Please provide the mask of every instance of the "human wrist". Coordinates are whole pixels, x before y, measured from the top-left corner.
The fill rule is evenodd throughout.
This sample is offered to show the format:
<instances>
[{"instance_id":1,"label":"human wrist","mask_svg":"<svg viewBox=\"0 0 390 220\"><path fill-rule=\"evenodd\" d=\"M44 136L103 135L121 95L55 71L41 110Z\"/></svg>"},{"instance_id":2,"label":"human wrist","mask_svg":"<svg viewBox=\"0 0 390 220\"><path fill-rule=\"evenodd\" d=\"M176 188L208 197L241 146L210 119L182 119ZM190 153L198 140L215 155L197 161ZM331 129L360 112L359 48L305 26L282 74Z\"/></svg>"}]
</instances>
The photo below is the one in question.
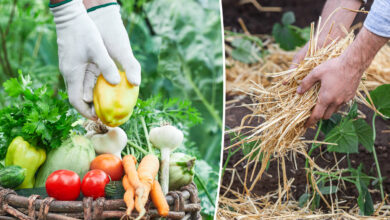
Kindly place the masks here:
<instances>
[{"instance_id":1,"label":"human wrist","mask_svg":"<svg viewBox=\"0 0 390 220\"><path fill-rule=\"evenodd\" d=\"M50 5L50 11L52 12L57 29L58 28L64 27L68 25L68 22L73 20L83 14L86 14L85 8L83 4L82 5L82 0L67 0L62 2L61 2L54 6L55 5Z\"/></svg>"},{"instance_id":2,"label":"human wrist","mask_svg":"<svg viewBox=\"0 0 390 220\"><path fill-rule=\"evenodd\" d=\"M117 3L117 1L115 0L83 0L83 3L85 7L87 10L92 8L107 4L112 3Z\"/></svg>"},{"instance_id":3,"label":"human wrist","mask_svg":"<svg viewBox=\"0 0 390 220\"><path fill-rule=\"evenodd\" d=\"M389 39L377 35L371 32L367 28L363 27L352 44L350 45L340 57L348 67L354 68L358 70L357 72L361 75L368 67L371 63L377 53L381 48Z\"/></svg>"}]
</instances>

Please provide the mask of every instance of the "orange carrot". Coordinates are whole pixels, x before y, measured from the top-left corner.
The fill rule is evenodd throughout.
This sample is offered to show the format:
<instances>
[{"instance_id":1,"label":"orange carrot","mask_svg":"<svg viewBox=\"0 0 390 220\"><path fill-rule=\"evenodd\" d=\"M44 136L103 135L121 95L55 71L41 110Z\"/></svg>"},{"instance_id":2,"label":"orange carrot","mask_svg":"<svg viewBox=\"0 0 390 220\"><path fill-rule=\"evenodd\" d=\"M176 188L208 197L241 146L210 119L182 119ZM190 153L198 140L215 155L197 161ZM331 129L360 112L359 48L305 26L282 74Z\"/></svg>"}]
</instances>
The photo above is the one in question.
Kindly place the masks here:
<instances>
[{"instance_id":1,"label":"orange carrot","mask_svg":"<svg viewBox=\"0 0 390 220\"><path fill-rule=\"evenodd\" d=\"M138 174L136 170L136 166L135 166L137 162L135 157L132 155L125 155L127 156L123 157L122 162L128 182L133 188L135 192L136 197L135 198L135 204L136 208L140 215L144 215L145 211L144 207L145 205L146 204L142 203L142 198L144 194L144 188L138 176Z\"/></svg>"},{"instance_id":2,"label":"orange carrot","mask_svg":"<svg viewBox=\"0 0 390 220\"><path fill-rule=\"evenodd\" d=\"M142 185L140 181L137 173L136 166L135 166L137 162L136 159L133 155L127 155L123 157L122 162L125 172L126 176L127 175L129 183L136 189L137 188Z\"/></svg>"},{"instance_id":3,"label":"orange carrot","mask_svg":"<svg viewBox=\"0 0 390 220\"><path fill-rule=\"evenodd\" d=\"M139 165L137 173L140 181L144 190L140 203L137 202L135 205L137 211L140 210L144 209L144 207L148 199L150 191L159 169L159 161L157 157L155 155L149 154L143 158ZM143 207L138 207L141 205Z\"/></svg>"},{"instance_id":4,"label":"orange carrot","mask_svg":"<svg viewBox=\"0 0 390 220\"><path fill-rule=\"evenodd\" d=\"M133 186L129 183L127 175L125 175L122 180L122 182L123 186L126 191L124 195L124 200L126 204L127 208L126 214L130 216L132 211L133 211L134 207L134 190Z\"/></svg>"},{"instance_id":5,"label":"orange carrot","mask_svg":"<svg viewBox=\"0 0 390 220\"><path fill-rule=\"evenodd\" d=\"M162 193L162 189L158 181L156 180L154 180L150 194L151 194L151 198L153 202L153 203L157 209L160 216L167 217L169 212L169 206L163 192Z\"/></svg>"}]
</instances>

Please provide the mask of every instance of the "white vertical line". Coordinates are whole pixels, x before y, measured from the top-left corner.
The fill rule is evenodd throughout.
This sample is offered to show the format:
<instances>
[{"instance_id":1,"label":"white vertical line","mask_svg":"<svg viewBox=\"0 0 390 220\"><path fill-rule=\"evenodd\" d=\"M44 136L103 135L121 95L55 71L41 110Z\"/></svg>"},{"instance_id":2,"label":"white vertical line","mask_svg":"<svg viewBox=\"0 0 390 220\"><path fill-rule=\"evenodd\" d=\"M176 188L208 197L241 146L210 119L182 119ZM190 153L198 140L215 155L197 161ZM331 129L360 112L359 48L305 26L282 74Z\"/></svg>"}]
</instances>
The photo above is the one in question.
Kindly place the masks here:
<instances>
[{"instance_id":1,"label":"white vertical line","mask_svg":"<svg viewBox=\"0 0 390 220\"><path fill-rule=\"evenodd\" d=\"M225 51L224 32L223 11L222 4L222 0L219 0L220 6L221 33L222 41L223 64L223 95L222 122L222 129L221 127L222 132L221 145L220 160L219 173L218 184L217 195L215 203L214 218L214 220L216 220L219 201L220 188L222 177L221 178L222 172L223 161L224 143L225 123L225 112L226 92L226 74L225 55Z\"/></svg>"}]
</instances>

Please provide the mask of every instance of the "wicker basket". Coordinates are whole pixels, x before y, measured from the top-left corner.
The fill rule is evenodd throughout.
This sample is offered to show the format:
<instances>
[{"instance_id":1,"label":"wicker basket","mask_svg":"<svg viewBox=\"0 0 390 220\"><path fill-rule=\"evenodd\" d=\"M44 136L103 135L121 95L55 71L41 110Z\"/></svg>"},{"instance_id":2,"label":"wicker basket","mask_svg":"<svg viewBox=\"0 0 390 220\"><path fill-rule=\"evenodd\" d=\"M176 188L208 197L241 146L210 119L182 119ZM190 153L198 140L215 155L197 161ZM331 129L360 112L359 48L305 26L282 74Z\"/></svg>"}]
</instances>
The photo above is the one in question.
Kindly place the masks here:
<instances>
[{"instance_id":1,"label":"wicker basket","mask_svg":"<svg viewBox=\"0 0 390 220\"><path fill-rule=\"evenodd\" d=\"M120 218L124 216L126 207L124 201L120 199L116 200L110 200L103 198L99 198L95 200L89 197L83 198L83 201L57 201L50 197L40 199L40 195L32 195L28 197L20 196L13 190L9 189L0 188L0 220L19 219L50 219L54 220L97 219ZM170 191L166 197L167 201L170 206L169 219L201 219L200 211L201 207L197 192L196 184L192 183L184 187L179 191ZM145 215L144 219L148 219L159 218L157 211L149 200L146 206L147 213ZM132 217L136 217L138 213L133 213Z\"/></svg>"}]
</instances>

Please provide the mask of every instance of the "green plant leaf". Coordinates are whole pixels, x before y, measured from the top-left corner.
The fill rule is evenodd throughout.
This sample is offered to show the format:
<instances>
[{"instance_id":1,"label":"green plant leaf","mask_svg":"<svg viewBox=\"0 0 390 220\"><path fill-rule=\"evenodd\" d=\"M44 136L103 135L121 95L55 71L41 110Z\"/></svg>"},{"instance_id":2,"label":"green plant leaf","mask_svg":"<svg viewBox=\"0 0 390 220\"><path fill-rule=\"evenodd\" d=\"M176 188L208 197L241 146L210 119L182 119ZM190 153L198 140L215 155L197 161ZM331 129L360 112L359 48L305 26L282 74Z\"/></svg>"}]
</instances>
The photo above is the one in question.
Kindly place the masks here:
<instances>
[{"instance_id":1,"label":"green plant leaf","mask_svg":"<svg viewBox=\"0 0 390 220\"><path fill-rule=\"evenodd\" d=\"M334 143L338 144L336 146L332 145L328 145L327 147L328 151L332 152L347 153L357 153L358 151L358 137L356 133L354 125L352 121L353 120L343 120L340 124L335 127L326 135L325 140L327 142Z\"/></svg>"},{"instance_id":2,"label":"green plant leaf","mask_svg":"<svg viewBox=\"0 0 390 220\"><path fill-rule=\"evenodd\" d=\"M347 118L352 119L354 119L358 117L358 107L356 102L354 102L350 109L349 114L348 112Z\"/></svg>"},{"instance_id":3,"label":"green plant leaf","mask_svg":"<svg viewBox=\"0 0 390 220\"><path fill-rule=\"evenodd\" d=\"M293 28L290 25L286 26L276 23L273 27L272 34L275 40L280 46L283 49L288 51L293 50L298 46L303 46L306 42L306 40L302 38L301 34L299 33Z\"/></svg>"},{"instance_id":4,"label":"green plant leaf","mask_svg":"<svg viewBox=\"0 0 390 220\"><path fill-rule=\"evenodd\" d=\"M237 38L233 40L232 45L234 48L231 54L233 58L244 63L248 63L249 64L254 63L259 61L262 55L259 48L253 43L249 40L244 38Z\"/></svg>"},{"instance_id":5,"label":"green plant leaf","mask_svg":"<svg viewBox=\"0 0 390 220\"><path fill-rule=\"evenodd\" d=\"M359 172L357 172L356 182L355 184L358 190L359 194L357 201L361 215L368 216L373 214L375 210L374 209L373 203L371 195L368 190L366 183L360 178L360 171L362 168L362 164L361 164L358 169Z\"/></svg>"},{"instance_id":6,"label":"green plant leaf","mask_svg":"<svg viewBox=\"0 0 390 220\"><path fill-rule=\"evenodd\" d=\"M357 134L359 143L360 143L370 152L372 152L374 145L373 134L373 130L367 123L367 122L362 119L358 119L352 122L355 128L356 134Z\"/></svg>"},{"instance_id":7,"label":"green plant leaf","mask_svg":"<svg viewBox=\"0 0 390 220\"><path fill-rule=\"evenodd\" d=\"M341 115L336 113L337 114L333 114L330 119L326 120L323 120L323 125L322 123L321 131L326 135L336 126L341 122L342 118L342 116Z\"/></svg>"},{"instance_id":8,"label":"green plant leaf","mask_svg":"<svg viewBox=\"0 0 390 220\"><path fill-rule=\"evenodd\" d=\"M309 26L304 28L300 28L296 26L290 25L291 29L292 28L300 34L303 39L307 42L310 40L311 27Z\"/></svg>"},{"instance_id":9,"label":"green plant leaf","mask_svg":"<svg viewBox=\"0 0 390 220\"><path fill-rule=\"evenodd\" d=\"M328 195L336 193L338 191L338 187L336 186L324 186L319 188L320 192L324 195Z\"/></svg>"},{"instance_id":10,"label":"green plant leaf","mask_svg":"<svg viewBox=\"0 0 390 220\"><path fill-rule=\"evenodd\" d=\"M390 84L386 84L378 87L374 90L370 92L370 95L374 104L378 111L385 115L385 116L390 117L390 100L389 96L390 92ZM367 100L369 103L368 97Z\"/></svg>"},{"instance_id":11,"label":"green plant leaf","mask_svg":"<svg viewBox=\"0 0 390 220\"><path fill-rule=\"evenodd\" d=\"M312 195L309 193L306 193L302 194L299 198L298 203L299 201L299 207L303 208L307 203L310 199Z\"/></svg>"},{"instance_id":12,"label":"green plant leaf","mask_svg":"<svg viewBox=\"0 0 390 220\"><path fill-rule=\"evenodd\" d=\"M294 23L296 21L294 13L291 11L287 11L289 12L285 12L282 17L282 24L285 25L290 25Z\"/></svg>"}]
</instances>

